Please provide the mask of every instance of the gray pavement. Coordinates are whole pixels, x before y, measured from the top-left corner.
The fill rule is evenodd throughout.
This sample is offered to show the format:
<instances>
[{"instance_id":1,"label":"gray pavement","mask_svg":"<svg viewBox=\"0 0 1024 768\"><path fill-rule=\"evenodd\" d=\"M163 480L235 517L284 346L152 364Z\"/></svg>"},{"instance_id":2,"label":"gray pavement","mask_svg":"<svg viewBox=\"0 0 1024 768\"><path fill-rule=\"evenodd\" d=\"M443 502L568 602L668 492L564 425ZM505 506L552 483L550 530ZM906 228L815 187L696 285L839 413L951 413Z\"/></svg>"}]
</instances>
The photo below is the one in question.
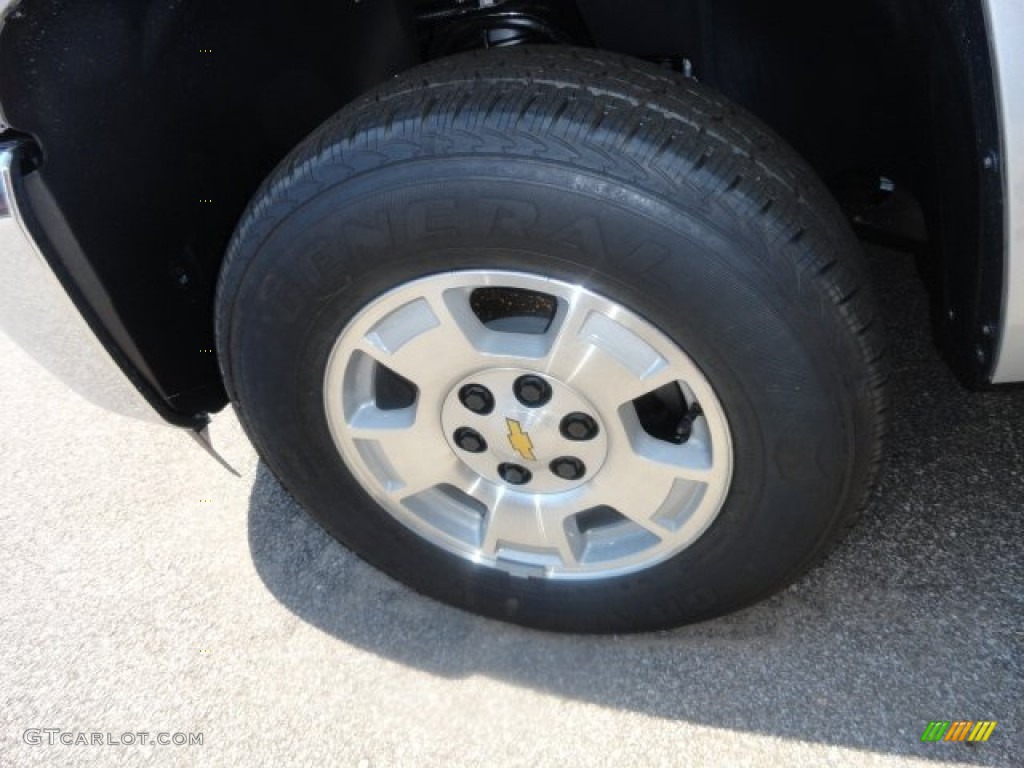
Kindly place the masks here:
<instances>
[{"instance_id":1,"label":"gray pavement","mask_svg":"<svg viewBox=\"0 0 1024 768\"><path fill-rule=\"evenodd\" d=\"M908 256L876 251L871 260L882 284L896 367L890 457L871 511L838 552L791 588L758 607L715 621L663 634L605 638L546 635L476 618L415 595L345 552L306 517L258 460L230 412L215 417L214 441L243 477L226 473L179 432L106 414L67 390L3 335L0 345L0 766L274 765L347 766L745 766L778 765L921 766L934 763L994 766L1024 765L1022 670L1024 498L1024 391L964 392L936 357L925 331L927 307ZM25 744L24 732L32 727L79 732L202 732L202 746L89 745ZM987 745L919 743L928 720L993 719L999 723Z\"/></svg>"}]
</instances>

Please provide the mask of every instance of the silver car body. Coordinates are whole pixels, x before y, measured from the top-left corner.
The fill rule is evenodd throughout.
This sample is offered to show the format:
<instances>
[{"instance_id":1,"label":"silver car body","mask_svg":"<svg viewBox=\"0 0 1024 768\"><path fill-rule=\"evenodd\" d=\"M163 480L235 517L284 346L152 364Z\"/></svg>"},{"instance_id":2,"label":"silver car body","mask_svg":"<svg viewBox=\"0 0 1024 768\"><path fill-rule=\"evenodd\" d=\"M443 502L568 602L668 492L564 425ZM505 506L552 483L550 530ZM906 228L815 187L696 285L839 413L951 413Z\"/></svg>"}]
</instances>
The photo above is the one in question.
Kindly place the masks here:
<instances>
[{"instance_id":1,"label":"silver car body","mask_svg":"<svg viewBox=\"0 0 1024 768\"><path fill-rule=\"evenodd\" d=\"M1003 149L1002 157L1005 183L1005 220L1004 290L1001 324L1001 335L993 378L995 383L1024 381L1024 86L1024 3L1019 0L985 0L995 71Z\"/></svg>"}]
</instances>

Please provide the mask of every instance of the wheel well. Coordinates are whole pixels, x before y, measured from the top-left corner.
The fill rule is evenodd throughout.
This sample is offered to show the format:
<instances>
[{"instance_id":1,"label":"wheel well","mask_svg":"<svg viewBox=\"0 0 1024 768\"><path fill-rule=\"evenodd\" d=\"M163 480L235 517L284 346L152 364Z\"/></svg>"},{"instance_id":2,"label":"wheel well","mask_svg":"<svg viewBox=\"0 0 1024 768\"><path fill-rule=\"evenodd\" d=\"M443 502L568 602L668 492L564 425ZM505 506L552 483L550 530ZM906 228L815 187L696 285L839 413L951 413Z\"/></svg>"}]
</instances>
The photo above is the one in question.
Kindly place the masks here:
<instances>
[{"instance_id":1,"label":"wheel well","mask_svg":"<svg viewBox=\"0 0 1024 768\"><path fill-rule=\"evenodd\" d=\"M995 87L982 2L967 0L837 0L827 3L803 0L767 4L758 0L690 0L673 4L652 0L631 2L628 23L615 0L579 0L580 8L597 45L652 58L682 51L696 76L770 124L808 160L840 200L861 235L915 248L933 299L933 323L936 339L954 370L968 386L983 385L991 376L1001 314L1004 248L1004 199Z\"/></svg>"},{"instance_id":2,"label":"wheel well","mask_svg":"<svg viewBox=\"0 0 1024 768\"><path fill-rule=\"evenodd\" d=\"M284 12L240 0L79 4L71 0L22 0L7 17L0 39L0 103L9 126L36 139L40 152L23 185L28 224L69 291L104 339L130 339L125 355L169 411L187 416L221 407L226 400L212 348L213 292L221 260L234 225L260 182L289 149L331 113L368 88L422 60L474 47L548 42L593 45L684 69L764 119L806 157L862 224L864 234L919 237L915 227L881 226L907 217L877 214L897 188L922 208L930 239L921 252L933 279L938 333L958 371L973 383L985 379L991 360L991 328L999 319L1002 265L1002 209L994 94L983 20L977 2L927 0L795 0L767 5L759 0L634 0L626 13L618 0L513 0L479 5L446 0L345 3L309 0Z\"/></svg>"}]
</instances>

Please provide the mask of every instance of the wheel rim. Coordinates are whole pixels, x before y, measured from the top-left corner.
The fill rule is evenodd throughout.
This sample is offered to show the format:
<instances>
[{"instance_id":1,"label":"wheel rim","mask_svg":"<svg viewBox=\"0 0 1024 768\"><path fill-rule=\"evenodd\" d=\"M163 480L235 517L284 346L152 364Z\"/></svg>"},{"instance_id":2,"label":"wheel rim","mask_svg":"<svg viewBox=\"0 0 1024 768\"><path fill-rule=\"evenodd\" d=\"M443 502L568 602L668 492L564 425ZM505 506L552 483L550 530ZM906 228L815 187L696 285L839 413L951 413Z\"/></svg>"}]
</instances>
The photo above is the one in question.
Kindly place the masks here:
<instances>
[{"instance_id":1,"label":"wheel rim","mask_svg":"<svg viewBox=\"0 0 1024 768\"><path fill-rule=\"evenodd\" d=\"M584 580L605 578L648 568L686 549L704 533L720 512L732 479L733 453L726 415L708 380L686 353L653 325L621 305L576 285L520 272L466 271L434 275L402 285L366 305L338 335L323 378L326 416L338 452L358 482L393 517L431 543L472 562L522 576Z\"/></svg>"}]
</instances>

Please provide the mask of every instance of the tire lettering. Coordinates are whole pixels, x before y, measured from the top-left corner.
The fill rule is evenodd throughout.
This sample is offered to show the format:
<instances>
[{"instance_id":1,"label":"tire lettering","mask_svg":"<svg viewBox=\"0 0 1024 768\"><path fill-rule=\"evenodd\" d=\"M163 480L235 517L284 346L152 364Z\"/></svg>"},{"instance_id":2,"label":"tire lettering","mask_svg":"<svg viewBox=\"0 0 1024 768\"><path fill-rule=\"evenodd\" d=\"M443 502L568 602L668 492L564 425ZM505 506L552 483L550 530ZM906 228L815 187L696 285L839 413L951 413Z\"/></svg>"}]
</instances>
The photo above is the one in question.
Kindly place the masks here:
<instances>
[{"instance_id":1,"label":"tire lettering","mask_svg":"<svg viewBox=\"0 0 1024 768\"><path fill-rule=\"evenodd\" d=\"M410 205L407 214L407 225L406 230L411 241L438 236L452 236L458 234L458 202L454 199L449 198L415 202Z\"/></svg>"},{"instance_id":2,"label":"tire lettering","mask_svg":"<svg viewBox=\"0 0 1024 768\"><path fill-rule=\"evenodd\" d=\"M361 255L369 251L374 252L391 249L394 245L390 219L387 210L377 213L372 223L357 223L346 222L342 227L342 239L348 246L353 254Z\"/></svg>"},{"instance_id":3,"label":"tire lettering","mask_svg":"<svg viewBox=\"0 0 1024 768\"><path fill-rule=\"evenodd\" d=\"M487 222L484 234L489 237L500 235L509 235L519 237L527 236L527 230L535 225L539 217L539 211L534 204L521 201L490 199L484 198L479 201L481 220Z\"/></svg>"},{"instance_id":4,"label":"tire lettering","mask_svg":"<svg viewBox=\"0 0 1024 768\"><path fill-rule=\"evenodd\" d=\"M274 313L275 321L279 320L288 323L294 322L298 316L304 303L304 292L289 279L283 275L270 273L265 277L260 289L260 302L265 305L274 307Z\"/></svg>"},{"instance_id":5,"label":"tire lettering","mask_svg":"<svg viewBox=\"0 0 1024 768\"><path fill-rule=\"evenodd\" d=\"M553 237L555 241L594 256L605 258L607 253L599 221L594 216L585 216L578 219L570 225L554 233Z\"/></svg>"},{"instance_id":6,"label":"tire lettering","mask_svg":"<svg viewBox=\"0 0 1024 768\"><path fill-rule=\"evenodd\" d=\"M297 259L297 272L307 286L314 288L321 286L328 281L332 266L337 265L338 257L334 247L325 239L321 238L304 250L301 258Z\"/></svg>"},{"instance_id":7,"label":"tire lettering","mask_svg":"<svg viewBox=\"0 0 1024 768\"><path fill-rule=\"evenodd\" d=\"M636 272L644 273L660 265L668 258L670 251L666 246L648 239L635 247L627 256L627 261Z\"/></svg>"}]
</instances>

